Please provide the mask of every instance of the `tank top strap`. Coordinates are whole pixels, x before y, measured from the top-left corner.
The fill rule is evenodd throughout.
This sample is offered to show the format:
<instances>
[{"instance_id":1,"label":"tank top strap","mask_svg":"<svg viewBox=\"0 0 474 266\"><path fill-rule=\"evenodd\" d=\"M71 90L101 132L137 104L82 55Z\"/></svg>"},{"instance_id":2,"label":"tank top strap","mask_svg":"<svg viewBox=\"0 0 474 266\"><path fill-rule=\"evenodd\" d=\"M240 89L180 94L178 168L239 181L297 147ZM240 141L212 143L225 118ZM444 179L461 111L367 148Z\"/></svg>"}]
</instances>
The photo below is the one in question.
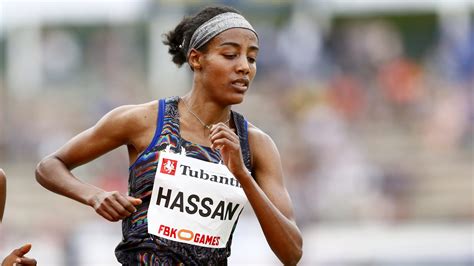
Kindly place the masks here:
<instances>
[{"instance_id":1,"label":"tank top strap","mask_svg":"<svg viewBox=\"0 0 474 266\"><path fill-rule=\"evenodd\" d=\"M179 132L179 118L178 105L179 97L175 96L159 100L163 103L162 121L162 126L160 132L159 138L157 144L160 150L165 148L168 144L174 152L180 151L181 147L181 140Z\"/></svg>"},{"instance_id":2,"label":"tank top strap","mask_svg":"<svg viewBox=\"0 0 474 266\"><path fill-rule=\"evenodd\" d=\"M252 168L251 165L251 160L250 149L248 139L248 123L246 119L239 113L235 111L232 111L232 115L234 123L236 127L237 134L239 137L244 164L250 172Z\"/></svg>"},{"instance_id":3,"label":"tank top strap","mask_svg":"<svg viewBox=\"0 0 474 266\"><path fill-rule=\"evenodd\" d=\"M156 127L153 138L152 140L144 151L140 154L139 155L133 164L129 166L129 170L132 170L136 165L140 163L144 156L146 157L147 154L151 152L156 145L162 131L163 125L163 120L165 109L165 103L164 99L160 99L158 102L157 118L156 123Z\"/></svg>"}]
</instances>

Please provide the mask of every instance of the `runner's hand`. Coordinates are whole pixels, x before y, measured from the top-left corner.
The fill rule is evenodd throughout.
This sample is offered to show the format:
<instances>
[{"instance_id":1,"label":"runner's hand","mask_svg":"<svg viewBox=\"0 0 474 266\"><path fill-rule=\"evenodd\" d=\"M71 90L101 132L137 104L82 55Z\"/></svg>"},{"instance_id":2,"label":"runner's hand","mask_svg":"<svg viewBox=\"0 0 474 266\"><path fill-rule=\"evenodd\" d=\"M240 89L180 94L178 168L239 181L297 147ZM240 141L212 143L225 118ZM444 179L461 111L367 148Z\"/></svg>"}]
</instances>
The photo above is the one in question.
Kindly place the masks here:
<instances>
[{"instance_id":1,"label":"runner's hand","mask_svg":"<svg viewBox=\"0 0 474 266\"><path fill-rule=\"evenodd\" d=\"M248 173L244 164L241 151L240 142L238 135L231 129L228 126L221 122L212 126L210 130L210 134L211 148L215 150L219 150L222 157L224 163L232 173L237 178L244 175Z\"/></svg>"},{"instance_id":2,"label":"runner's hand","mask_svg":"<svg viewBox=\"0 0 474 266\"><path fill-rule=\"evenodd\" d=\"M2 266L10 266L17 265L15 266L26 265L37 265L37 263L35 259L24 257L25 254L29 252L31 248L31 244L26 244L21 247L12 251L2 262Z\"/></svg>"},{"instance_id":3,"label":"runner's hand","mask_svg":"<svg viewBox=\"0 0 474 266\"><path fill-rule=\"evenodd\" d=\"M99 215L110 221L116 222L125 218L129 216L136 211L135 205L136 206L142 203L141 199L123 195L117 191L108 192L104 191L94 196L92 206Z\"/></svg>"}]
</instances>

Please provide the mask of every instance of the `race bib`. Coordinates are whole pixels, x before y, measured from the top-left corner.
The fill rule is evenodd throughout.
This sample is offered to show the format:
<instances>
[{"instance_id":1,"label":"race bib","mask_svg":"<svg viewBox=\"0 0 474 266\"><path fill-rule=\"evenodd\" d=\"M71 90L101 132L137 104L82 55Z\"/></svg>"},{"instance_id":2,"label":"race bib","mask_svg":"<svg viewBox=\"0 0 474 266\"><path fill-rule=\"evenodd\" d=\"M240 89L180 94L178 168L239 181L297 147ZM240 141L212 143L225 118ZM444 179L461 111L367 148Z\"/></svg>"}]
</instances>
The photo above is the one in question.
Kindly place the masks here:
<instances>
[{"instance_id":1,"label":"race bib","mask_svg":"<svg viewBox=\"0 0 474 266\"><path fill-rule=\"evenodd\" d=\"M148 211L148 233L171 240L211 248L225 248L231 234L233 226L247 202L246 196L240 184L226 166L220 163L216 164L170 152L168 148L160 154L151 199Z\"/></svg>"}]
</instances>

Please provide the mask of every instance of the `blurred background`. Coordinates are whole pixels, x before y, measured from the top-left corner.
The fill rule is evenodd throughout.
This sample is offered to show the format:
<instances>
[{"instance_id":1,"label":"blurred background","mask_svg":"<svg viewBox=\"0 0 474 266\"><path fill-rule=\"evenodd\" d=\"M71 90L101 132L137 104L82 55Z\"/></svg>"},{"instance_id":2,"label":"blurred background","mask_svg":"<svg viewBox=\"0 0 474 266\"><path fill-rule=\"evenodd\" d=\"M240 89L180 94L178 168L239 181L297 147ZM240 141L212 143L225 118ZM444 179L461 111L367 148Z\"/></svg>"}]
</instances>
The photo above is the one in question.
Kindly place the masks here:
<instances>
[{"instance_id":1,"label":"blurred background","mask_svg":"<svg viewBox=\"0 0 474 266\"><path fill-rule=\"evenodd\" d=\"M109 110L124 104L136 104L188 92L192 75L187 67L179 69L173 64L162 41L162 34L170 30L186 15L193 14L204 6L215 3L229 4L242 11L260 34L260 50L257 76L243 104L234 107L271 136L281 152L286 184L293 200L297 221L304 235L304 255L299 265L473 265L474 261L474 170L473 165L474 137L474 0L299 0L184 1L158 0L73 0L65 1L1 0L0 5L0 165L8 175L8 187L6 211L0 234L0 257L4 257L10 250L28 242L34 244L30 255L42 265L117 265L113 251L121 237L120 223L107 223L96 214L93 209L45 190L34 179L34 169L40 159L54 151L76 134L90 127ZM230 265L278 265L249 206L241 218L235 234ZM128 160L125 148L121 148L75 170L77 176L102 188L127 192Z\"/></svg>"}]
</instances>

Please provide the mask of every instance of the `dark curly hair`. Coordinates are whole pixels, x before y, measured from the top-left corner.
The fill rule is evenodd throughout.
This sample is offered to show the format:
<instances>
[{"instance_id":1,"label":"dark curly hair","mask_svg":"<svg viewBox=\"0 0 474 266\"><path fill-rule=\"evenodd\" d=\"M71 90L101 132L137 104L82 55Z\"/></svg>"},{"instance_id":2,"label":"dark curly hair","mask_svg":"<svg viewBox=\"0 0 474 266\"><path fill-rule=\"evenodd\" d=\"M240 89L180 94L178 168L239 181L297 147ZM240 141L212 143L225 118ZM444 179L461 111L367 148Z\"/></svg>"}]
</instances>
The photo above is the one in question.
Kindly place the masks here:
<instances>
[{"instance_id":1,"label":"dark curly hair","mask_svg":"<svg viewBox=\"0 0 474 266\"><path fill-rule=\"evenodd\" d=\"M192 16L188 16L183 18L181 22L172 30L165 34L164 33L165 40L162 42L170 47L168 51L172 56L172 61L180 68L187 60L187 55L186 53L188 49L190 40L193 34L198 27L210 19L219 14L228 12L232 12L240 14L240 12L232 7L224 6L211 6L203 9L196 14ZM207 45L205 45L198 50L205 51Z\"/></svg>"}]
</instances>

